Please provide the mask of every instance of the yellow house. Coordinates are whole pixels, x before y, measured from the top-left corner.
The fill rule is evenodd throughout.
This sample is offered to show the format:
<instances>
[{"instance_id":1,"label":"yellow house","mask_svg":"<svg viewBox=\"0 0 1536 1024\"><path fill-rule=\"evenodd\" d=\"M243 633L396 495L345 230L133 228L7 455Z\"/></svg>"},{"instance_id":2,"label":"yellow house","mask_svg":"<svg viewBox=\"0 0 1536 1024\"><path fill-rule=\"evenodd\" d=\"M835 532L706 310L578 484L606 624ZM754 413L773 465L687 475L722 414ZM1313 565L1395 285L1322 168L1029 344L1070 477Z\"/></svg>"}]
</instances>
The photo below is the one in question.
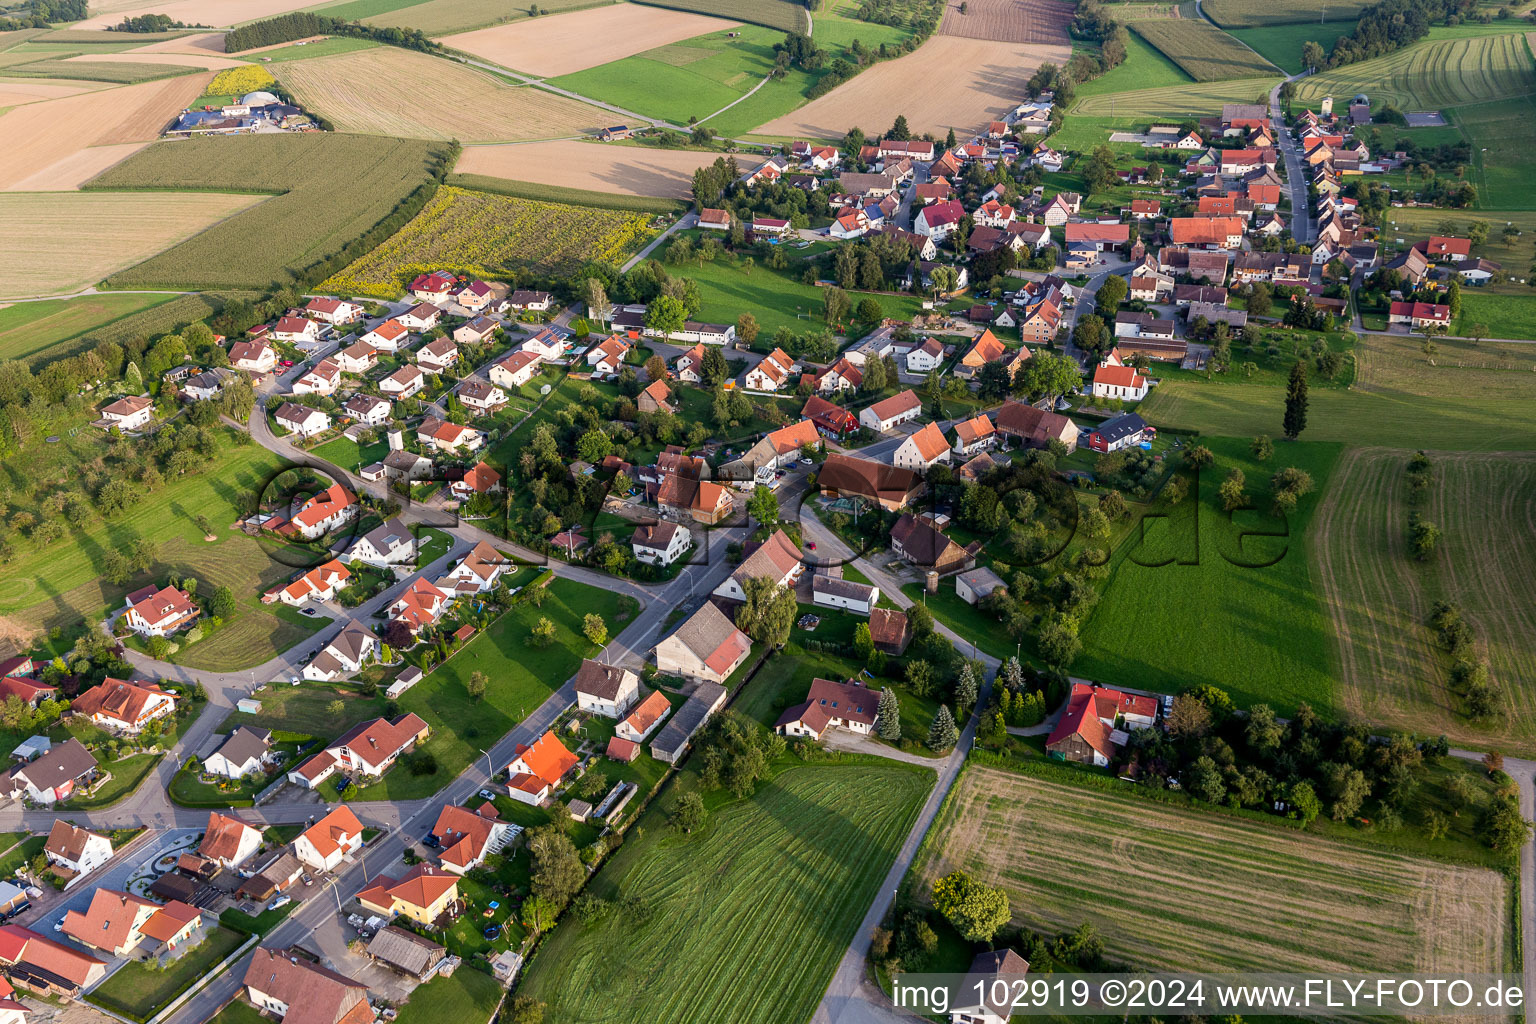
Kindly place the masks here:
<instances>
[{"instance_id":1,"label":"yellow house","mask_svg":"<svg viewBox=\"0 0 1536 1024\"><path fill-rule=\"evenodd\" d=\"M421 924L432 926L447 914L458 899L457 876L428 865L418 865L397 880L386 876L378 876L372 885L358 894L358 900L364 908L387 917L405 916Z\"/></svg>"}]
</instances>

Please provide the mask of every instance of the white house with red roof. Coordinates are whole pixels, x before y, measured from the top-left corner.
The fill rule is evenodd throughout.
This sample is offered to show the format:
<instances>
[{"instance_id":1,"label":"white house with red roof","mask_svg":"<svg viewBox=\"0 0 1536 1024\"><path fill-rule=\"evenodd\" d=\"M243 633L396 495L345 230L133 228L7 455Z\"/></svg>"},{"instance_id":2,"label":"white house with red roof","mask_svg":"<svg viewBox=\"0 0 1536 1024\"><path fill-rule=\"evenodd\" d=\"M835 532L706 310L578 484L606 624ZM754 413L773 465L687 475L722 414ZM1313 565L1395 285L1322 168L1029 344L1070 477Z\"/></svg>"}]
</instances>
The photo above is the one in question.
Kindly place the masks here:
<instances>
[{"instance_id":1,"label":"white house with red roof","mask_svg":"<svg viewBox=\"0 0 1536 1024\"><path fill-rule=\"evenodd\" d=\"M319 538L331 530L355 517L361 511L356 496L343 485L338 483L307 499L291 519L293 530L306 540Z\"/></svg>"},{"instance_id":2,"label":"white house with red roof","mask_svg":"<svg viewBox=\"0 0 1536 1024\"><path fill-rule=\"evenodd\" d=\"M300 316L282 316L274 325L271 334L274 340L297 344L315 342L319 340L320 328L316 321Z\"/></svg>"},{"instance_id":3,"label":"white house with red roof","mask_svg":"<svg viewBox=\"0 0 1536 1024\"><path fill-rule=\"evenodd\" d=\"M420 302L396 317L399 323L412 330L421 331L428 331L436 326L442 314L442 309L430 302Z\"/></svg>"},{"instance_id":4,"label":"white house with red roof","mask_svg":"<svg viewBox=\"0 0 1536 1024\"><path fill-rule=\"evenodd\" d=\"M729 212L723 209L705 208L700 211L697 225L700 229L711 230L729 231L731 226L731 218Z\"/></svg>"},{"instance_id":5,"label":"white house with red roof","mask_svg":"<svg viewBox=\"0 0 1536 1024\"><path fill-rule=\"evenodd\" d=\"M420 367L413 364L406 364L380 380L379 388L382 393L395 399L402 399L410 397L421 391L425 385L426 374Z\"/></svg>"},{"instance_id":6,"label":"white house with red roof","mask_svg":"<svg viewBox=\"0 0 1536 1024\"><path fill-rule=\"evenodd\" d=\"M514 353L492 366L488 374L492 382L505 388L519 388L527 384L539 370L543 357L536 351L525 349Z\"/></svg>"},{"instance_id":7,"label":"white house with red roof","mask_svg":"<svg viewBox=\"0 0 1536 1024\"><path fill-rule=\"evenodd\" d=\"M477 450L483 446L485 438L482 432L471 427L451 423L436 417L428 417L417 427L417 441L425 447L429 446L443 452L454 453Z\"/></svg>"},{"instance_id":8,"label":"white house with red roof","mask_svg":"<svg viewBox=\"0 0 1536 1024\"><path fill-rule=\"evenodd\" d=\"M161 588L151 585L126 595L127 610L121 618L125 627L140 635L148 637L167 636L188 625L198 617L199 611L185 590L169 587Z\"/></svg>"},{"instance_id":9,"label":"white house with red roof","mask_svg":"<svg viewBox=\"0 0 1536 1024\"><path fill-rule=\"evenodd\" d=\"M178 695L161 689L157 684L107 678L99 685L83 692L71 703L71 713L89 719L93 724L120 732L137 733L152 721L174 715Z\"/></svg>"},{"instance_id":10,"label":"white house with red roof","mask_svg":"<svg viewBox=\"0 0 1536 1024\"><path fill-rule=\"evenodd\" d=\"M348 301L330 297L317 297L310 300L304 308L305 315L320 321L334 325L341 325L353 322L363 316L364 310L362 306Z\"/></svg>"},{"instance_id":11,"label":"white house with red roof","mask_svg":"<svg viewBox=\"0 0 1536 1024\"><path fill-rule=\"evenodd\" d=\"M347 857L361 849L363 845L363 826L349 807L344 805L335 808L298 836L294 842L294 854L305 866L321 871L333 871Z\"/></svg>"},{"instance_id":12,"label":"white house with red roof","mask_svg":"<svg viewBox=\"0 0 1536 1024\"><path fill-rule=\"evenodd\" d=\"M1146 397L1149 385L1147 379L1130 366L1102 362L1096 369L1092 385L1092 393L1095 398L1118 399L1129 401L1141 401Z\"/></svg>"},{"instance_id":13,"label":"white house with red roof","mask_svg":"<svg viewBox=\"0 0 1536 1024\"><path fill-rule=\"evenodd\" d=\"M744 387L749 390L765 392L776 391L787 382L796 362L779 348L775 348L757 364L746 371L743 380Z\"/></svg>"},{"instance_id":14,"label":"white house with red roof","mask_svg":"<svg viewBox=\"0 0 1536 1024\"><path fill-rule=\"evenodd\" d=\"M445 300L455 289L457 283L455 276L445 271L438 270L420 275L413 280L409 289L411 295L419 301L432 302Z\"/></svg>"},{"instance_id":15,"label":"white house with red roof","mask_svg":"<svg viewBox=\"0 0 1536 1024\"><path fill-rule=\"evenodd\" d=\"M920 415L922 407L921 400L912 389L908 389L867 407L858 414L861 425L877 433L889 432L902 423L915 419Z\"/></svg>"},{"instance_id":16,"label":"white house with red roof","mask_svg":"<svg viewBox=\"0 0 1536 1024\"><path fill-rule=\"evenodd\" d=\"M572 347L568 338L550 328L544 328L520 344L519 351L534 352L547 362L561 359Z\"/></svg>"},{"instance_id":17,"label":"white house with red roof","mask_svg":"<svg viewBox=\"0 0 1536 1024\"><path fill-rule=\"evenodd\" d=\"M461 479L451 483L449 488L454 497L462 501L467 500L477 494L488 494L504 489L501 475L482 460L467 471Z\"/></svg>"},{"instance_id":18,"label":"white house with red roof","mask_svg":"<svg viewBox=\"0 0 1536 1024\"><path fill-rule=\"evenodd\" d=\"M114 401L103 407L101 411L102 421L123 431L135 430L148 425L152 421L153 401L146 396L128 396Z\"/></svg>"},{"instance_id":19,"label":"white house with red roof","mask_svg":"<svg viewBox=\"0 0 1536 1024\"><path fill-rule=\"evenodd\" d=\"M553 731L548 731L531 745L521 744L515 749L513 758L506 767L509 796L518 801L536 806L541 805L562 778L579 764L579 758L567 749Z\"/></svg>"},{"instance_id":20,"label":"white house with red roof","mask_svg":"<svg viewBox=\"0 0 1536 1024\"><path fill-rule=\"evenodd\" d=\"M503 852L523 829L518 825L500 820L495 805L487 800L475 809L445 804L431 830L431 835L437 838L440 864L444 870L462 875L484 864L489 856Z\"/></svg>"},{"instance_id":21,"label":"white house with red roof","mask_svg":"<svg viewBox=\"0 0 1536 1024\"><path fill-rule=\"evenodd\" d=\"M277 354L273 346L264 340L234 342L229 351L230 364L236 369L259 374L270 372L277 365Z\"/></svg>"},{"instance_id":22,"label":"white house with red roof","mask_svg":"<svg viewBox=\"0 0 1536 1024\"><path fill-rule=\"evenodd\" d=\"M389 618L405 622L414 636L427 626L434 624L440 619L450 599L449 595L423 578L417 578L389 608Z\"/></svg>"},{"instance_id":23,"label":"white house with red roof","mask_svg":"<svg viewBox=\"0 0 1536 1024\"><path fill-rule=\"evenodd\" d=\"M287 774L290 781L311 789L337 771L348 775L382 777L393 765L401 754L406 753L430 735L430 727L415 713L408 713L392 720L380 718L358 724L327 747Z\"/></svg>"},{"instance_id":24,"label":"white house with red roof","mask_svg":"<svg viewBox=\"0 0 1536 1024\"><path fill-rule=\"evenodd\" d=\"M957 200L948 200L923 207L915 217L913 223L913 231L920 236L930 237L938 241L943 240L959 226L965 215L964 206Z\"/></svg>"},{"instance_id":25,"label":"white house with red roof","mask_svg":"<svg viewBox=\"0 0 1536 1024\"><path fill-rule=\"evenodd\" d=\"M378 364L378 350L364 342L359 341L334 353L327 361L334 361L335 365L344 373L361 375Z\"/></svg>"},{"instance_id":26,"label":"white house with red roof","mask_svg":"<svg viewBox=\"0 0 1536 1024\"><path fill-rule=\"evenodd\" d=\"M359 340L381 352L392 353L397 352L407 344L409 332L408 328L397 319L388 319L361 336Z\"/></svg>"},{"instance_id":27,"label":"white house with red roof","mask_svg":"<svg viewBox=\"0 0 1536 1024\"><path fill-rule=\"evenodd\" d=\"M714 603L707 601L672 634L657 643L654 650L655 661L659 672L720 684L745 661L751 650L751 642Z\"/></svg>"},{"instance_id":28,"label":"white house with red roof","mask_svg":"<svg viewBox=\"0 0 1536 1024\"><path fill-rule=\"evenodd\" d=\"M1389 308L1389 323L1407 323L1413 328L1421 329L1428 327L1448 326L1451 322L1449 305L1412 301L1393 301Z\"/></svg>"},{"instance_id":29,"label":"white house with red roof","mask_svg":"<svg viewBox=\"0 0 1536 1024\"><path fill-rule=\"evenodd\" d=\"M1002 229L1006 228L1015 220L1016 212L1012 206L993 199L984 204L975 211L974 218L976 224Z\"/></svg>"},{"instance_id":30,"label":"white house with red roof","mask_svg":"<svg viewBox=\"0 0 1536 1024\"><path fill-rule=\"evenodd\" d=\"M785 710L775 724L775 731L789 737L809 737L819 741L829 729L840 728L859 735L868 735L874 728L878 719L879 692L852 681L842 683L816 677L812 683L806 701Z\"/></svg>"},{"instance_id":31,"label":"white house with red roof","mask_svg":"<svg viewBox=\"0 0 1536 1024\"><path fill-rule=\"evenodd\" d=\"M632 346L624 339L617 337L611 337L593 347L586 353L586 360L591 366L594 372L605 373L617 373L621 369L625 357Z\"/></svg>"},{"instance_id":32,"label":"white house with red roof","mask_svg":"<svg viewBox=\"0 0 1536 1024\"><path fill-rule=\"evenodd\" d=\"M326 357L292 384L291 393L295 395L312 394L327 396L334 394L341 384L342 369L336 361Z\"/></svg>"},{"instance_id":33,"label":"white house with red roof","mask_svg":"<svg viewBox=\"0 0 1536 1024\"><path fill-rule=\"evenodd\" d=\"M512 560L499 552L486 541L478 541L453 570L435 583L438 589L450 594L483 593L494 589L501 576L513 567Z\"/></svg>"},{"instance_id":34,"label":"white house with red roof","mask_svg":"<svg viewBox=\"0 0 1536 1024\"><path fill-rule=\"evenodd\" d=\"M340 590L344 588L350 579L351 573L339 560L332 559L327 562L299 575L290 583L274 588L262 596L263 603L281 602L290 606L299 607L311 600L324 601L332 600Z\"/></svg>"},{"instance_id":35,"label":"white house with red roof","mask_svg":"<svg viewBox=\"0 0 1536 1024\"><path fill-rule=\"evenodd\" d=\"M1158 701L1154 697L1098 687L1085 683L1074 683L1067 708L1046 741L1047 752L1075 762L1107 766L1117 750L1126 740L1125 729L1150 727L1156 719Z\"/></svg>"}]
</instances>

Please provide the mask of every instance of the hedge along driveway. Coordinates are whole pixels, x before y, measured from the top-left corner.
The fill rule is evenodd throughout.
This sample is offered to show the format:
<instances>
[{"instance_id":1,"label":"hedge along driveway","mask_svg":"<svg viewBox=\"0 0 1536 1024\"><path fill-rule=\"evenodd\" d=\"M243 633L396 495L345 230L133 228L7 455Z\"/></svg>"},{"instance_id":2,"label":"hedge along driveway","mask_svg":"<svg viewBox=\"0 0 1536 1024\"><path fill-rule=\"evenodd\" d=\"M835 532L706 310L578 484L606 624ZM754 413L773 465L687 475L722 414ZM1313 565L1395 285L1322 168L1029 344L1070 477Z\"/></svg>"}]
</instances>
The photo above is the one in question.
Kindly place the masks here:
<instances>
[{"instance_id":1,"label":"hedge along driveway","mask_svg":"<svg viewBox=\"0 0 1536 1024\"><path fill-rule=\"evenodd\" d=\"M618 633L622 595L565 579L557 579L546 587L547 595L541 609L526 603L513 607L402 696L399 702L402 712L414 712L429 724L434 734L417 751L436 759L436 773L412 775L408 761L396 766L383 780L361 790L358 800L415 799L432 795L532 712L576 672L583 657L593 656L599 650L582 635L583 616L592 612L603 617L612 635ZM538 649L525 643L538 619L547 618L557 627L554 641ZM490 680L485 695L478 701L469 697L466 684L474 671L483 671Z\"/></svg>"}]
</instances>

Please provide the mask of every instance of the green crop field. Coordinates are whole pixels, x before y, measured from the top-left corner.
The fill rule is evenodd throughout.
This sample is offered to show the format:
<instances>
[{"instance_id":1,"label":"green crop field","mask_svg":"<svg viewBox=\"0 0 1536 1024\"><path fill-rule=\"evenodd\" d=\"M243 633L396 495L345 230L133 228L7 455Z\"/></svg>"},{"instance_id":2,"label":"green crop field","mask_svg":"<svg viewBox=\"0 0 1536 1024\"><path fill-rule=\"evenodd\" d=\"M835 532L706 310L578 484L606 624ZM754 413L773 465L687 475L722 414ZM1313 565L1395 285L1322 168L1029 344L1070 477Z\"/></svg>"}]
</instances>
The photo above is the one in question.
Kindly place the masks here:
<instances>
[{"instance_id":1,"label":"green crop field","mask_svg":"<svg viewBox=\"0 0 1536 1024\"><path fill-rule=\"evenodd\" d=\"M507 278L522 268L541 274L570 273L591 260L620 267L655 236L652 215L537 202L506 195L471 191L443 185L420 213L385 242L318 286L325 293L394 298L403 294L404 285L421 273L445 269L491 278Z\"/></svg>"},{"instance_id":2,"label":"green crop field","mask_svg":"<svg viewBox=\"0 0 1536 1024\"><path fill-rule=\"evenodd\" d=\"M169 287L195 289L227 287L262 289L292 280L293 273L336 254L387 217L415 189L428 180L445 147L438 143L330 133L285 133L214 138L152 145L91 181L88 188L100 190L206 190L272 193L271 197L140 264L114 275L107 283L119 288ZM349 183L343 190L334 186L341 178Z\"/></svg>"},{"instance_id":3,"label":"green crop field","mask_svg":"<svg viewBox=\"0 0 1536 1024\"><path fill-rule=\"evenodd\" d=\"M1444 970L1503 971L1511 954L1507 880L1489 868L1449 864L1211 812L1166 806L1136 795L1059 781L1055 773L1038 777L973 765L965 770L921 852L912 873L926 883L957 869L1008 891L1015 923L1048 936L1092 922L1110 959L1138 968L1178 971L1402 972ZM1134 876L1136 885L1105 886L1104 876Z\"/></svg>"},{"instance_id":4,"label":"green crop field","mask_svg":"<svg viewBox=\"0 0 1536 1024\"><path fill-rule=\"evenodd\" d=\"M291 60L310 59L376 47L381 45L373 40L355 37L330 37L324 39L268 50L246 56L236 55L238 59L265 64L286 62Z\"/></svg>"},{"instance_id":5,"label":"green crop field","mask_svg":"<svg viewBox=\"0 0 1536 1024\"><path fill-rule=\"evenodd\" d=\"M1340 446L1307 442L1281 445L1267 465L1252 460L1246 439L1201 438L1217 455L1216 465L1201 475L1198 504L1193 492L1164 518L1146 520L1142 537L1134 534L1116 550L1113 571L1101 600L1083 630L1084 653L1072 664L1072 672L1094 679L1173 693L1189 685L1209 683L1228 689L1240 704L1267 700L1285 715L1303 700L1321 709L1335 704L1326 625L1307 562L1308 525ZM1268 515L1269 476L1290 465L1309 471L1317 487L1284 522ZM1228 468L1242 468L1257 511L1241 513L1233 520L1222 512L1215 493ZM1243 538L1240 534L1282 534Z\"/></svg>"},{"instance_id":6,"label":"green crop field","mask_svg":"<svg viewBox=\"0 0 1536 1024\"><path fill-rule=\"evenodd\" d=\"M197 69L182 65L146 63L46 59L8 67L5 72L8 77L42 77L122 84L130 84L196 73Z\"/></svg>"},{"instance_id":7,"label":"green crop field","mask_svg":"<svg viewBox=\"0 0 1536 1024\"><path fill-rule=\"evenodd\" d=\"M56 347L87 332L123 319L132 314L168 303L173 296L146 294L95 294L72 299L19 303L0 309L0 359L32 359L53 354Z\"/></svg>"},{"instance_id":8,"label":"green crop field","mask_svg":"<svg viewBox=\"0 0 1536 1024\"><path fill-rule=\"evenodd\" d=\"M1348 20L1333 20L1319 25L1315 20L1306 23L1277 25L1232 30L1230 34L1255 50L1288 73L1298 73L1304 70L1301 60L1302 47L1306 41L1315 41L1327 51L1331 51L1335 41L1353 30L1355 22Z\"/></svg>"},{"instance_id":9,"label":"green crop field","mask_svg":"<svg viewBox=\"0 0 1536 1024\"><path fill-rule=\"evenodd\" d=\"M1267 79L1241 79L1223 82L1200 82L1086 96L1078 99L1070 111L1074 115L1146 119L1174 120L1204 117L1219 114L1223 104L1266 102L1270 89L1281 79L1277 77Z\"/></svg>"},{"instance_id":10,"label":"green crop field","mask_svg":"<svg viewBox=\"0 0 1536 1024\"><path fill-rule=\"evenodd\" d=\"M433 736L419 749L436 757L437 773L415 776L404 764L361 792L362 800L402 800L429 796L469 766L482 749L508 732L576 672L583 657L595 656L598 649L582 636L583 615L594 613L603 616L614 636L626 625L619 618L625 599L613 592L559 578L547 586L548 597L540 609L527 604L515 607L399 699L401 709L419 714L433 729ZM534 648L525 643L532 627L542 617L556 625L556 638L548 647ZM465 684L474 671L484 671L491 681L482 700L471 699Z\"/></svg>"},{"instance_id":11,"label":"green crop field","mask_svg":"<svg viewBox=\"0 0 1536 1024\"><path fill-rule=\"evenodd\" d=\"M1306 77L1297 82L1295 103L1314 106L1325 96L1347 96L1366 91L1374 105L1389 101L1403 111L1431 109L1523 95L1536 89L1536 72L1524 37L1510 33L1422 42L1386 55Z\"/></svg>"},{"instance_id":12,"label":"green crop field","mask_svg":"<svg viewBox=\"0 0 1536 1024\"><path fill-rule=\"evenodd\" d=\"M1536 210L1536 196L1530 187L1528 164L1531 152L1536 151L1536 96L1528 95L1452 108L1447 112L1470 142L1475 168L1473 179L1479 190L1478 208L1491 210L1505 209ZM1503 220L1531 221L1529 215L1519 218L1491 212L1481 215L1501 228ZM1505 268L1518 273L1524 269L1529 252L1525 252Z\"/></svg>"},{"instance_id":13,"label":"green crop field","mask_svg":"<svg viewBox=\"0 0 1536 1024\"><path fill-rule=\"evenodd\" d=\"M1446 734L1459 744L1497 747L1527 756L1536 751L1536 721L1529 712L1536 697L1536 649L1529 641L1536 624L1536 554L1529 542L1533 527L1529 497L1536 492L1536 456L1500 453L1433 455L1429 497L1417 506L1408 503L1407 450L1353 449L1340 461L1335 484L1315 518L1314 562L1334 625L1342 707L1363 720L1423 734ZM1434 645L1426 621L1438 600L1456 602L1478 635L1478 655L1487 659L1491 678L1501 695L1501 716L1487 724L1469 722L1447 678L1448 658ZM1440 549L1426 565L1410 558L1405 524L1414 508L1444 531Z\"/></svg>"},{"instance_id":14,"label":"green crop field","mask_svg":"<svg viewBox=\"0 0 1536 1024\"><path fill-rule=\"evenodd\" d=\"M1312 388L1305 439L1410 448L1422 447L1444 450L1536 450L1536 397L1530 386L1536 355L1528 344L1501 346L1441 340L1433 363L1422 353L1420 338L1364 335L1357 347L1357 379L1351 390ZM1281 433L1284 388L1273 385L1234 383L1215 388L1196 381L1172 380L1156 387L1139 411L1151 424L1191 428L1231 438Z\"/></svg>"},{"instance_id":15,"label":"green crop field","mask_svg":"<svg viewBox=\"0 0 1536 1024\"><path fill-rule=\"evenodd\" d=\"M1352 26L1362 10L1371 4L1372 0L1268 0L1207 0L1202 6L1202 11L1223 28L1247 28L1301 22L1317 24L1320 17L1326 17L1329 22L1345 22Z\"/></svg>"},{"instance_id":16,"label":"green crop field","mask_svg":"<svg viewBox=\"0 0 1536 1024\"><path fill-rule=\"evenodd\" d=\"M807 17L802 6L792 0L639 0L647 5L687 11L755 24L785 32L807 32Z\"/></svg>"},{"instance_id":17,"label":"green crop field","mask_svg":"<svg viewBox=\"0 0 1536 1024\"><path fill-rule=\"evenodd\" d=\"M1263 77L1273 75L1278 69L1246 45L1227 33L1206 22L1187 19L1154 19L1132 22L1132 31L1155 47L1197 81L1214 81L1238 78Z\"/></svg>"},{"instance_id":18,"label":"green crop field","mask_svg":"<svg viewBox=\"0 0 1536 1024\"><path fill-rule=\"evenodd\" d=\"M687 837L667 830L661 804L670 808L673 798L665 797L643 818L644 836L634 833L589 884L589 890L614 905L606 916L590 925L569 914L542 946L525 974L521 990L549 1004L548 1018L567 1022L658 1021L680 1024L727 1019L740 1024L768 1024L808 1020L934 780L927 769L889 762L785 767L749 799L737 801L707 793L712 812L704 830ZM644 924L631 921L617 906L627 896L645 896L653 910ZM672 792L697 784L687 773Z\"/></svg>"}]
</instances>

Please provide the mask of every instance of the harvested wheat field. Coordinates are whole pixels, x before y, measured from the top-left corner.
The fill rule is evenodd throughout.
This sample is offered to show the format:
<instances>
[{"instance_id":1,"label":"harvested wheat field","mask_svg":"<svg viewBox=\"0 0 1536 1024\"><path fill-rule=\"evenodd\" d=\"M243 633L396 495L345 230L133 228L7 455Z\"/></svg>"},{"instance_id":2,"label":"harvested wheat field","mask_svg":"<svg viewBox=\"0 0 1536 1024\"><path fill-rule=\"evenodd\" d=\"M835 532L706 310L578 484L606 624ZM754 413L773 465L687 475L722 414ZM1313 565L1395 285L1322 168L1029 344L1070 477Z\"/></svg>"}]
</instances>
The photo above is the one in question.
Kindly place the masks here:
<instances>
[{"instance_id":1,"label":"harvested wheat field","mask_svg":"<svg viewBox=\"0 0 1536 1024\"><path fill-rule=\"evenodd\" d=\"M0 150L0 190L12 190L20 183L92 147L153 141L168 122L203 92L213 73L200 73L27 104L0 115L0 137L8 141ZM104 103L103 95L110 95L111 105Z\"/></svg>"},{"instance_id":2,"label":"harvested wheat field","mask_svg":"<svg viewBox=\"0 0 1536 1024\"><path fill-rule=\"evenodd\" d=\"M1048 61L1062 67L1072 54L1064 29L1059 42L1030 44L999 42L936 34L909 55L879 63L810 103L757 128L754 135L841 139L852 125L885 126L904 114L913 133L932 133L941 137L952 127L958 135L970 134L1009 111L1025 96L1025 82L1041 64Z\"/></svg>"},{"instance_id":3,"label":"harvested wheat field","mask_svg":"<svg viewBox=\"0 0 1536 1024\"><path fill-rule=\"evenodd\" d=\"M395 47L381 47L317 59L290 61L270 68L307 108L329 118L339 130L408 138L482 142L548 138L590 132L612 120L612 115L592 106L526 86L510 86L490 74L450 61Z\"/></svg>"},{"instance_id":4,"label":"harvested wheat field","mask_svg":"<svg viewBox=\"0 0 1536 1024\"><path fill-rule=\"evenodd\" d=\"M1059 0L971 0L966 5L966 14L960 14L960 0L948 0L940 23L939 34L1003 42L1038 44L1057 44L1064 38L1064 27L1073 18L1073 5Z\"/></svg>"},{"instance_id":5,"label":"harvested wheat field","mask_svg":"<svg viewBox=\"0 0 1536 1024\"><path fill-rule=\"evenodd\" d=\"M302 0L173 0L169 3L145 5L142 1L105 0L91 3L92 16L71 27L82 29L103 29L121 22L125 17L151 13L168 15L172 19L188 23L227 27L300 9L312 5Z\"/></svg>"},{"instance_id":6,"label":"harvested wheat field","mask_svg":"<svg viewBox=\"0 0 1536 1024\"><path fill-rule=\"evenodd\" d=\"M441 38L442 44L471 53L490 62L536 76L553 77L572 73L631 56L643 51L738 25L740 23L686 12L626 3L517 22Z\"/></svg>"},{"instance_id":7,"label":"harvested wheat field","mask_svg":"<svg viewBox=\"0 0 1536 1024\"><path fill-rule=\"evenodd\" d=\"M68 61L81 61L113 63L175 65L214 70L249 66L246 62L211 52L173 52L163 51L149 52L136 50L112 53L86 54L68 58Z\"/></svg>"},{"instance_id":8,"label":"harvested wheat field","mask_svg":"<svg viewBox=\"0 0 1536 1024\"><path fill-rule=\"evenodd\" d=\"M0 109L46 100L57 99L106 88L106 84L78 81L42 79L9 79L0 81Z\"/></svg>"},{"instance_id":9,"label":"harvested wheat field","mask_svg":"<svg viewBox=\"0 0 1536 1024\"><path fill-rule=\"evenodd\" d=\"M145 53L178 53L201 54L208 53L221 54L225 53L225 32L212 32L198 35L190 35L160 41L136 48L134 52Z\"/></svg>"},{"instance_id":10,"label":"harvested wheat field","mask_svg":"<svg viewBox=\"0 0 1536 1024\"><path fill-rule=\"evenodd\" d=\"M10 296L46 295L71 291L94 283L114 272L136 264L266 197L216 193L92 193L10 193L0 195L0 221L6 224L7 245L0 249L0 275Z\"/></svg>"},{"instance_id":11,"label":"harvested wheat field","mask_svg":"<svg viewBox=\"0 0 1536 1024\"><path fill-rule=\"evenodd\" d=\"M685 198L691 194L692 176L696 168L710 164L720 154L619 146L575 140L563 140L539 143L464 147L455 172L627 195Z\"/></svg>"},{"instance_id":12,"label":"harvested wheat field","mask_svg":"<svg viewBox=\"0 0 1536 1024\"><path fill-rule=\"evenodd\" d=\"M1495 453L1429 453L1432 465L1429 495L1417 505L1410 503L1406 466L1412 452L1376 448L1347 450L1315 519L1316 541L1311 547L1336 637L1341 703L1351 714L1369 721L1426 734L1446 733L1455 742L1497 746L1513 754L1536 755L1536 649L1530 639L1536 632L1536 503L1536 455ZM1437 600L1457 603L1476 634L1477 658L1486 659L1503 707L1501 717L1487 724L1472 724L1448 680L1448 657L1435 646L1426 623ZM1407 521L1415 509L1444 532L1437 554L1425 565L1411 559L1407 542Z\"/></svg>"},{"instance_id":13,"label":"harvested wheat field","mask_svg":"<svg viewBox=\"0 0 1536 1024\"><path fill-rule=\"evenodd\" d=\"M85 148L77 151L27 177L16 182L6 191L17 192L47 192L76 191L87 182L150 144L149 142L131 142Z\"/></svg>"},{"instance_id":14,"label":"harvested wheat field","mask_svg":"<svg viewBox=\"0 0 1536 1024\"><path fill-rule=\"evenodd\" d=\"M1009 891L1015 922L1035 931L1055 933L1092 921L1111 959L1158 970L1231 971L1498 972L1506 968L1507 880L1494 870L1442 863L1213 813L1173 808L1142 798L973 765L966 769L919 857L918 873L927 883L957 868Z\"/></svg>"}]
</instances>

